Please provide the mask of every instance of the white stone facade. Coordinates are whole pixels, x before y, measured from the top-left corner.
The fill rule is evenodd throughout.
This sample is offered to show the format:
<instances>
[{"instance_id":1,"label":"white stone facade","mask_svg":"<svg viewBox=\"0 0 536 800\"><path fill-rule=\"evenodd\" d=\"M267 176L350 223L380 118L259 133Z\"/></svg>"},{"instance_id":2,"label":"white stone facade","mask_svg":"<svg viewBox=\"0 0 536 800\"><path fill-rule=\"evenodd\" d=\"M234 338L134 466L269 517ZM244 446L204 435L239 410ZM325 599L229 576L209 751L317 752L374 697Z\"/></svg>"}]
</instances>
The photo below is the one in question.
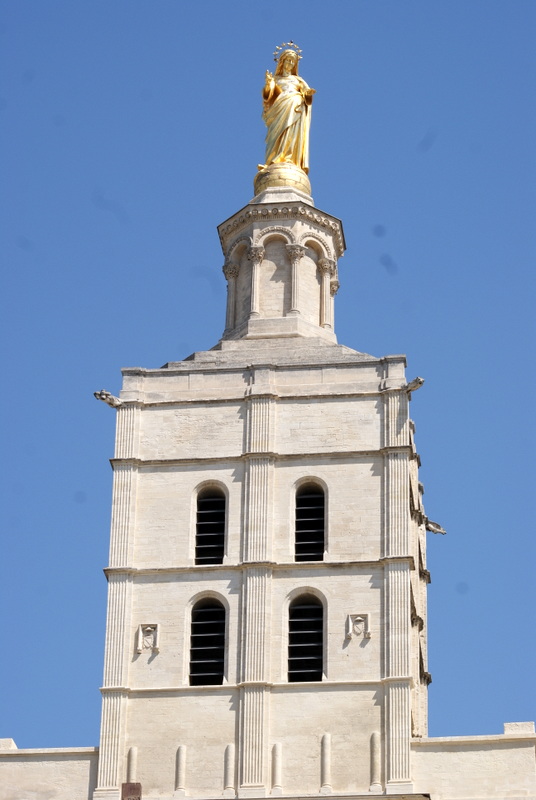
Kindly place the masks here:
<instances>
[{"instance_id":1,"label":"white stone facade","mask_svg":"<svg viewBox=\"0 0 536 800\"><path fill-rule=\"evenodd\" d=\"M356 798L366 795L431 796L433 800L536 797L534 724L510 724L502 737L427 738L426 527L409 403L415 385L406 381L404 356L372 357L335 343L333 299L338 287L337 260L344 250L342 226L298 192L272 189L220 226L228 293L225 333L217 347L159 369L126 369L117 414L106 643L99 751L18 751L6 743L0 754L0 800L25 800L28 786L40 783L43 797L119 800L122 785L139 783L146 799L336 795ZM218 685L190 685L190 644L194 607L204 597L218 601L225 611L223 677ZM321 680L288 682L289 609L297 597L313 598L322 614ZM324 547L320 560L295 560L296 499L301 487L314 484L324 494ZM220 492L225 507L224 548L220 564L196 564L196 514L199 499L207 488Z\"/></svg>"}]
</instances>

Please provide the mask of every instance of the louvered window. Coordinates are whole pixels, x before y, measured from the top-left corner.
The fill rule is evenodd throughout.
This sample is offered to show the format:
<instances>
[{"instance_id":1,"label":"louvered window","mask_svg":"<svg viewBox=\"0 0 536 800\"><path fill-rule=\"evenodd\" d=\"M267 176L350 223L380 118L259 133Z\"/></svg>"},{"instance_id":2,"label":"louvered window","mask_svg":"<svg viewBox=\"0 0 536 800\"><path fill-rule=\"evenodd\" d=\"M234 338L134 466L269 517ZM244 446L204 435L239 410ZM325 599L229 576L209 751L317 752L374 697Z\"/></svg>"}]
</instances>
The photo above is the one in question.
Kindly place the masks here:
<instances>
[{"instance_id":1,"label":"louvered window","mask_svg":"<svg viewBox=\"0 0 536 800\"><path fill-rule=\"evenodd\" d=\"M224 555L225 537L226 498L221 490L209 489L198 494L197 503L195 560L196 565L213 564L222 564Z\"/></svg>"},{"instance_id":2,"label":"louvered window","mask_svg":"<svg viewBox=\"0 0 536 800\"><path fill-rule=\"evenodd\" d=\"M190 651L190 685L219 685L223 684L224 668L225 634L225 610L222 604L213 599L201 600L195 605L192 611L191 640Z\"/></svg>"},{"instance_id":3,"label":"louvered window","mask_svg":"<svg viewBox=\"0 0 536 800\"><path fill-rule=\"evenodd\" d=\"M323 672L323 606L318 599L310 595L303 595L292 602L289 611L289 637L288 678L289 682L321 681Z\"/></svg>"},{"instance_id":4,"label":"louvered window","mask_svg":"<svg viewBox=\"0 0 536 800\"><path fill-rule=\"evenodd\" d=\"M295 546L295 561L322 561L324 556L325 500L323 490L315 484L308 484L297 490L296 497Z\"/></svg>"}]
</instances>

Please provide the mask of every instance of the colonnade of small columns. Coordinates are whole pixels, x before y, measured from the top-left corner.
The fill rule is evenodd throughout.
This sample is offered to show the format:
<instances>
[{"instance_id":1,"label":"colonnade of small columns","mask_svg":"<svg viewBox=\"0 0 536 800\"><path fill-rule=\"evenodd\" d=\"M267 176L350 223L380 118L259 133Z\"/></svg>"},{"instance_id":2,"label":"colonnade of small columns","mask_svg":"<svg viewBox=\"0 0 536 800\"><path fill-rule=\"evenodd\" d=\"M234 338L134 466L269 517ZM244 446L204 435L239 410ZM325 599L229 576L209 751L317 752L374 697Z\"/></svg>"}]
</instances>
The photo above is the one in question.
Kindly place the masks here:
<instances>
[{"instance_id":1,"label":"colonnade of small columns","mask_svg":"<svg viewBox=\"0 0 536 800\"><path fill-rule=\"evenodd\" d=\"M317 265L321 275L319 326L325 329L333 330L334 324L334 304L333 299L339 288L339 283L337 279L337 261L327 258L319 258ZM249 247L247 257L251 264L251 279L249 319L260 318L260 272L266 249L260 245ZM229 333L237 326L236 313L237 289L237 280L241 266L230 259L223 265L223 271L227 280L228 288L225 330L224 335ZM286 316L297 316L301 315L299 285L299 264L306 251L304 246L296 244L287 244L286 248L291 264L291 291L290 308Z\"/></svg>"}]
</instances>

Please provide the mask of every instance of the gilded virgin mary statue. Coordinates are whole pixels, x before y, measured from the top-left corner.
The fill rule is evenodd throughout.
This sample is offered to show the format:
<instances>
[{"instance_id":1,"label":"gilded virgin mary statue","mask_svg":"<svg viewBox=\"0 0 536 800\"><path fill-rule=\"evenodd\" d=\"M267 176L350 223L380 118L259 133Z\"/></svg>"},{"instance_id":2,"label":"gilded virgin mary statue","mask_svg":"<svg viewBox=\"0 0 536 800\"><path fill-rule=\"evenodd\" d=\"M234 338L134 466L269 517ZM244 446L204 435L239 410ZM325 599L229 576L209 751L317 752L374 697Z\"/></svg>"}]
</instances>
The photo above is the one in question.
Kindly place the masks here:
<instances>
[{"instance_id":1,"label":"gilded virgin mary statue","mask_svg":"<svg viewBox=\"0 0 536 800\"><path fill-rule=\"evenodd\" d=\"M274 74L267 70L263 92L263 119L267 127L265 163L258 167L260 171L255 182L255 190L260 190L268 185L302 184L298 187L310 193L310 185L306 176L309 170L309 136L312 102L315 91L298 75L299 49L290 41L277 48L274 57L277 63Z\"/></svg>"}]
</instances>

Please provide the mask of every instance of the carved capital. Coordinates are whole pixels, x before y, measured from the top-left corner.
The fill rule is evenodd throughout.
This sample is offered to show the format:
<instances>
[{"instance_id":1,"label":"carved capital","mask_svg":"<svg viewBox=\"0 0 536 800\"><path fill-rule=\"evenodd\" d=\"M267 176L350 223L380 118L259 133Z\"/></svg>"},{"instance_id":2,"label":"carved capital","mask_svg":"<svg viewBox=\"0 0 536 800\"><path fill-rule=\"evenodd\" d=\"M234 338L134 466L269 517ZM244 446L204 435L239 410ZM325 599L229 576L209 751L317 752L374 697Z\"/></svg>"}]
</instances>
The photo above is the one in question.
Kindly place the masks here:
<instances>
[{"instance_id":1,"label":"carved capital","mask_svg":"<svg viewBox=\"0 0 536 800\"><path fill-rule=\"evenodd\" d=\"M260 264L264 257L264 251L265 253L264 247L260 246L251 246L248 252L248 259L253 263Z\"/></svg>"},{"instance_id":2,"label":"carved capital","mask_svg":"<svg viewBox=\"0 0 536 800\"><path fill-rule=\"evenodd\" d=\"M228 281L232 278L237 278L239 273L239 265L232 262L227 262L222 269L225 276Z\"/></svg>"},{"instance_id":3,"label":"carved capital","mask_svg":"<svg viewBox=\"0 0 536 800\"><path fill-rule=\"evenodd\" d=\"M299 262L305 253L305 247L299 245L291 244L285 246L290 259L293 265L299 263Z\"/></svg>"},{"instance_id":4,"label":"carved capital","mask_svg":"<svg viewBox=\"0 0 536 800\"><path fill-rule=\"evenodd\" d=\"M318 266L320 270L323 274L327 274L333 277L336 273L336 262L330 259L323 258L318 261Z\"/></svg>"}]
</instances>

